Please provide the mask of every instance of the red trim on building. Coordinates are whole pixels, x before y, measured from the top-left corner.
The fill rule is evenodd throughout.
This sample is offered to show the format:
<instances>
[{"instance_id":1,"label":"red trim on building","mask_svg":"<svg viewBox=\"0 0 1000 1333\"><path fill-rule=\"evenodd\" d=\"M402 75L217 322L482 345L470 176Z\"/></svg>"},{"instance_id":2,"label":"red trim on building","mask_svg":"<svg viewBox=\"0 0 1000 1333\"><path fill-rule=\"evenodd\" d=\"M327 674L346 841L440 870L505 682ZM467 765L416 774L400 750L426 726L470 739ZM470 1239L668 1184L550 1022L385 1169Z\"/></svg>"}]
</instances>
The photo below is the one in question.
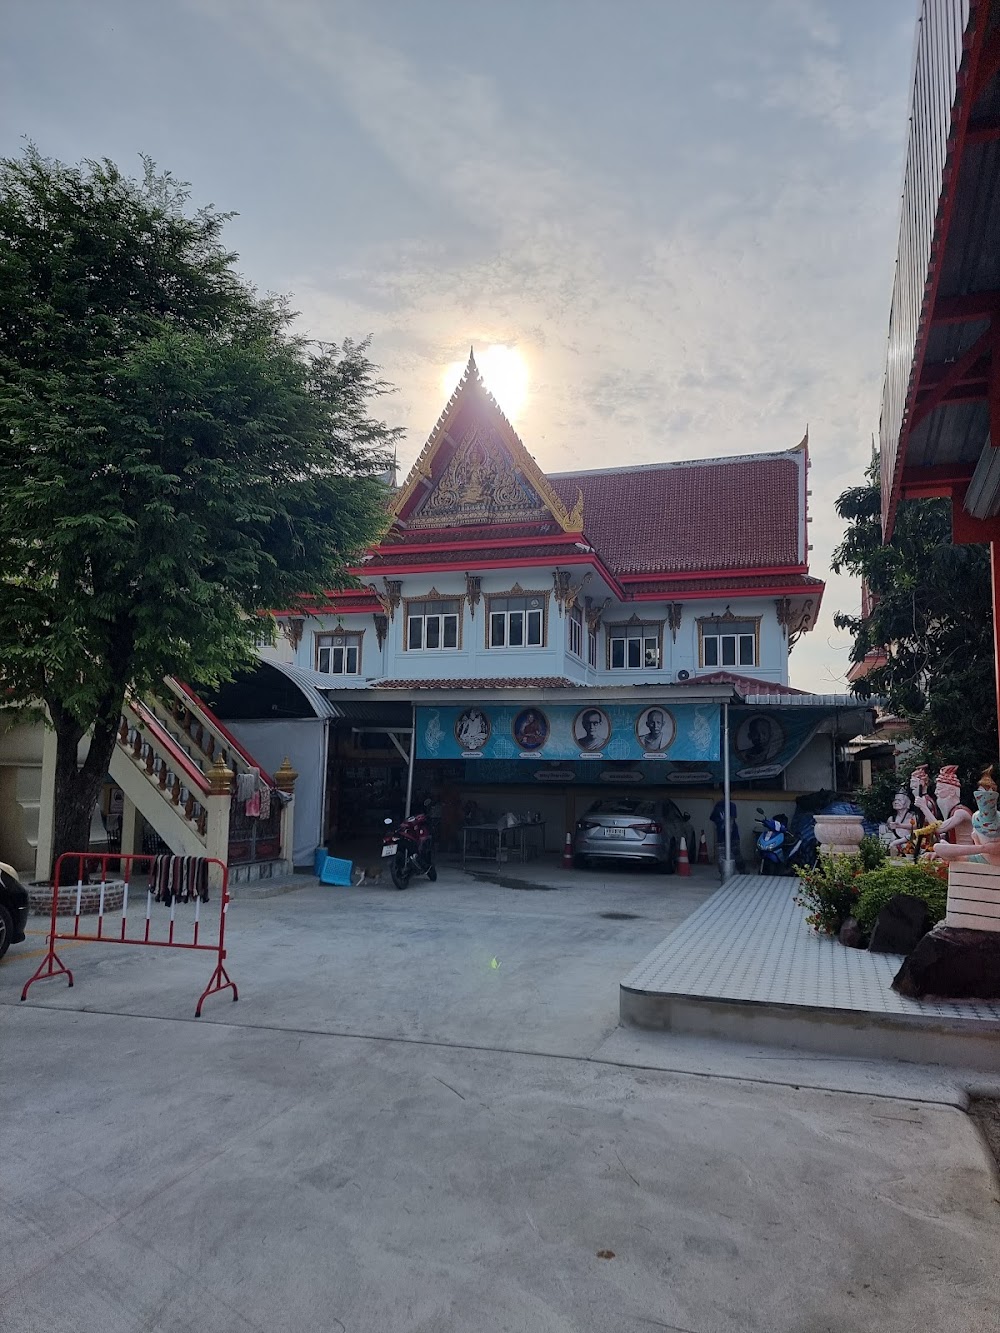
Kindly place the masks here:
<instances>
[{"instance_id":1,"label":"red trim on building","mask_svg":"<svg viewBox=\"0 0 1000 1333\"><path fill-rule=\"evenodd\" d=\"M970 58L964 69L959 69L952 112L952 129L949 136L950 147L945 160L937 211L937 221L931 242L928 267L900 435L895 452L895 464L885 516L884 528L886 540L891 537L897 506L901 498L908 443L913 424L917 395L921 388L924 365L942 271L941 262L944 256L956 199L968 125L976 96L975 87L979 62L984 45L990 10L989 3L982 2L973 6L964 40Z\"/></svg>"},{"instance_id":2,"label":"red trim on building","mask_svg":"<svg viewBox=\"0 0 1000 1333\"><path fill-rule=\"evenodd\" d=\"M713 672L694 675L687 680L675 682L679 687L703 687L707 685L731 685L741 694L766 693L801 696L810 692L779 683L742 675L724 670L719 670Z\"/></svg>"},{"instance_id":3,"label":"red trim on building","mask_svg":"<svg viewBox=\"0 0 1000 1333\"><path fill-rule=\"evenodd\" d=\"M669 572L652 572L620 575L623 586L652 582L679 582L690 581L693 576L693 571ZM807 564L780 566L750 566L754 576L778 576L809 573ZM746 576L747 566L732 566L722 569L708 569L695 571L698 578L716 578L721 579Z\"/></svg>"},{"instance_id":4,"label":"red trim on building","mask_svg":"<svg viewBox=\"0 0 1000 1333\"><path fill-rule=\"evenodd\" d=\"M826 585L818 581L807 585L787 583L783 584L745 585L729 585L722 587L693 586L668 593L659 592L639 593L627 598L627 602L646 602L670 600L679 601L704 599L710 596L718 597L723 596L736 600L745 598L774 597L800 597L811 593L817 600L817 615Z\"/></svg>"},{"instance_id":5,"label":"red trim on building","mask_svg":"<svg viewBox=\"0 0 1000 1333\"><path fill-rule=\"evenodd\" d=\"M582 533L542 532L526 535L509 537L502 526L496 525L491 527L471 529L477 533L476 538L467 541L443 540L422 542L413 540L414 535L404 530L402 540L392 542L389 549L394 554L398 552L404 554L409 551L456 552L480 549L485 541L492 539L502 542L504 547L537 546L543 543L570 546L586 541ZM386 557L386 546L371 548L371 555L378 557ZM549 529L555 524L546 524Z\"/></svg>"},{"instance_id":6,"label":"red trim on building","mask_svg":"<svg viewBox=\"0 0 1000 1333\"><path fill-rule=\"evenodd\" d=\"M628 600L618 581L604 566L595 553L577 552L571 555L564 553L553 554L549 553L536 556L468 559L464 560L461 567L470 570L519 567L593 565L600 576L622 600ZM458 562L437 560L415 564L392 563L374 564L357 568L349 571L360 578L366 571L369 578L374 574L393 576L421 573L455 572L459 567Z\"/></svg>"}]
</instances>

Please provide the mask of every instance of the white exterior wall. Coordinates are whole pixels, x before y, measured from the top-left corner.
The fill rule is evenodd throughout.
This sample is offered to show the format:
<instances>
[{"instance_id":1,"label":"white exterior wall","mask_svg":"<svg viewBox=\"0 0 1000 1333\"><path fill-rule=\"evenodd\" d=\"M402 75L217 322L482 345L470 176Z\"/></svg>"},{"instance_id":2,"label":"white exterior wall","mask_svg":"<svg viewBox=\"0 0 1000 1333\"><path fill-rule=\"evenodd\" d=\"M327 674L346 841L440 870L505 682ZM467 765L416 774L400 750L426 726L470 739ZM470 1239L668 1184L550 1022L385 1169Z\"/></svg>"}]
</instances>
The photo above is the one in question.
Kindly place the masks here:
<instances>
[{"instance_id":1,"label":"white exterior wall","mask_svg":"<svg viewBox=\"0 0 1000 1333\"><path fill-rule=\"evenodd\" d=\"M378 679L490 679L564 676L585 684L623 684L655 681L674 682L682 669L694 676L721 668L768 682L788 684L788 655L785 635L777 620L774 598L747 599L719 598L685 602L675 640L667 623L667 602L614 603L605 611L599 637L597 670L568 652L568 624L552 593L552 569L513 568L482 574L482 596L473 613L465 600L464 572L410 575L403 580L402 600L389 624L386 642L379 650L372 614L323 615L306 620L303 636L294 656L296 666L316 670L316 634L363 631L361 676L331 676L332 687L356 688ZM507 593L515 585L547 596L547 640L545 648L489 648L486 644L488 595ZM698 621L704 617L724 615L728 609L737 620L759 620L758 665L726 668L700 667ZM405 648L406 601L425 599L432 588L442 597L461 600L461 644L458 649L412 650ZM662 623L663 660L660 669L612 670L607 667L607 626L626 622L634 616L645 623ZM601 585L595 586L590 596L603 601Z\"/></svg>"},{"instance_id":2,"label":"white exterior wall","mask_svg":"<svg viewBox=\"0 0 1000 1333\"><path fill-rule=\"evenodd\" d=\"M327 718L287 719L277 723L273 718L259 721L230 720L225 725L273 776L286 756L299 775L295 789L295 799L292 859L295 866L311 865L314 851L323 840L323 780L325 768Z\"/></svg>"}]
</instances>

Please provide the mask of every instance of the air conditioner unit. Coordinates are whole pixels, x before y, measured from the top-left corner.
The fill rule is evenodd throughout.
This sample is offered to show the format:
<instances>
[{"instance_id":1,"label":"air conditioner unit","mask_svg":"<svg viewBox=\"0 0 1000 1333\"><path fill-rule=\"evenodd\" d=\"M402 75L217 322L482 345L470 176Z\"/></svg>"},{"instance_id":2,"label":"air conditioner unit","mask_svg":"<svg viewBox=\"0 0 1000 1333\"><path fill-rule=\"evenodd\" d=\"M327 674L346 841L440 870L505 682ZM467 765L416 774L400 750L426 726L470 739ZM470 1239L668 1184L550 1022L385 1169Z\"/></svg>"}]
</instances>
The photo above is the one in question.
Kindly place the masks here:
<instances>
[{"instance_id":1,"label":"air conditioner unit","mask_svg":"<svg viewBox=\"0 0 1000 1333\"><path fill-rule=\"evenodd\" d=\"M679 682L683 682L688 680L692 677L690 671L682 669L676 673L676 680Z\"/></svg>"}]
</instances>

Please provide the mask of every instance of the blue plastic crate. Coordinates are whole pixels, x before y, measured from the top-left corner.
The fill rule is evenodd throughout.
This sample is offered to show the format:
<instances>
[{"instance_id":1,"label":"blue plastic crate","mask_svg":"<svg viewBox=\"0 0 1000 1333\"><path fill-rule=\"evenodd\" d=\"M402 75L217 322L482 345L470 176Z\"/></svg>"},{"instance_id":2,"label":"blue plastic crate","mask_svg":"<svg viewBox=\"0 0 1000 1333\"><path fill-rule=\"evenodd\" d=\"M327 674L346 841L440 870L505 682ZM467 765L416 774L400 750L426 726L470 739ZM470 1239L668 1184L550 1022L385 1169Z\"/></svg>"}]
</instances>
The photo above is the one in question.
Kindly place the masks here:
<instances>
[{"instance_id":1,"label":"blue plastic crate","mask_svg":"<svg viewBox=\"0 0 1000 1333\"><path fill-rule=\"evenodd\" d=\"M319 873L320 883L339 886L350 886L352 883L353 861L326 856L325 861Z\"/></svg>"}]
</instances>

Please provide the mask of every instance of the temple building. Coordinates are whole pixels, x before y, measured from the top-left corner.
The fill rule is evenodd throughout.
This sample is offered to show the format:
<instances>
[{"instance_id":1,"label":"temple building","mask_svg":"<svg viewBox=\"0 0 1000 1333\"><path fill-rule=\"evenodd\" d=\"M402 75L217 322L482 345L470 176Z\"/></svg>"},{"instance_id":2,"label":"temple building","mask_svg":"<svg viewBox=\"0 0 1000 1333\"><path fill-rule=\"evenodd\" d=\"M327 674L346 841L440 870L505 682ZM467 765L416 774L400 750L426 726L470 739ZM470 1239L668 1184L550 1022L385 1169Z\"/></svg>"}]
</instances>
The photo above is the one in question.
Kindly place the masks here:
<instances>
[{"instance_id":1,"label":"temple building","mask_svg":"<svg viewBox=\"0 0 1000 1333\"><path fill-rule=\"evenodd\" d=\"M265 761L289 753L299 772L296 843L339 842L376 835L384 819L429 800L439 813L446 850L469 812L533 814L545 822L545 846L554 851L594 796L625 786L671 796L702 828L724 782L726 725L733 796L791 806L797 793L836 786L836 744L865 729L867 709L846 696L812 696L788 685L788 653L815 623L825 585L808 570L808 440L774 453L545 475L485 387L471 355L465 372L406 480L393 495L388 533L353 570L358 586L331 594L309 614L279 613L283 640L252 679L221 693L216 709Z\"/></svg>"}]
</instances>

